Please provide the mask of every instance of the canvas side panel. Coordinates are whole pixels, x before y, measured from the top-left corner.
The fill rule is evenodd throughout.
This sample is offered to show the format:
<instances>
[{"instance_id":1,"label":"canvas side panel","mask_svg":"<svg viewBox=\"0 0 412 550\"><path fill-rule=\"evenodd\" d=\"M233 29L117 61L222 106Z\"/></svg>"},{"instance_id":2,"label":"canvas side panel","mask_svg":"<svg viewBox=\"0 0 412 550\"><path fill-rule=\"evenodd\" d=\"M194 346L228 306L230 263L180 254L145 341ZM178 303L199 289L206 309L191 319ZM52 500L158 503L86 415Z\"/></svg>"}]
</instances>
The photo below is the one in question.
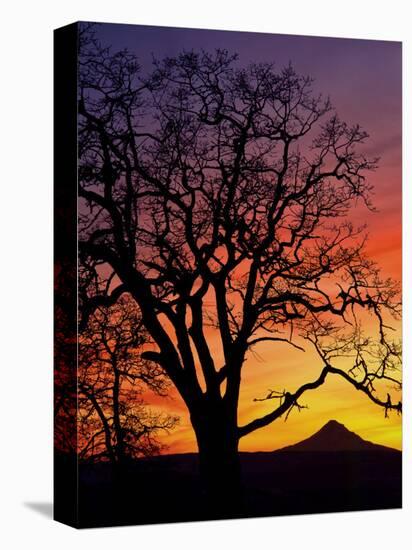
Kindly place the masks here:
<instances>
[{"instance_id":1,"label":"canvas side panel","mask_svg":"<svg viewBox=\"0 0 412 550\"><path fill-rule=\"evenodd\" d=\"M75 527L78 525L78 477L77 454L77 203L77 46L78 27L76 23L54 31L54 347L55 358L54 365L54 519Z\"/></svg>"}]
</instances>

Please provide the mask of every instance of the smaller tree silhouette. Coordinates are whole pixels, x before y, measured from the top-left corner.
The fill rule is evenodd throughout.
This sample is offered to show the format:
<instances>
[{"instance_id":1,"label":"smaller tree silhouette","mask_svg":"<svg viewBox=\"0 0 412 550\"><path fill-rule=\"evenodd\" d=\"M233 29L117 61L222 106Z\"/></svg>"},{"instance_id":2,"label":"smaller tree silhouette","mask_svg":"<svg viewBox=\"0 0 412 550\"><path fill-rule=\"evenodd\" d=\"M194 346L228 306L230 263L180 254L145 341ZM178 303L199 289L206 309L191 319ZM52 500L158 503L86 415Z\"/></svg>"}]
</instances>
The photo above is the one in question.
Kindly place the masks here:
<instances>
[{"instance_id":1,"label":"smaller tree silhouette","mask_svg":"<svg viewBox=\"0 0 412 550\"><path fill-rule=\"evenodd\" d=\"M141 359L141 350L150 342L141 325L141 321L137 308L124 296L119 302L108 308L98 308L90 317L79 338L79 375L78 379L79 395L79 455L82 459L95 460L108 459L114 464L123 464L130 459L157 454L163 447L157 438L158 432L171 430L178 421L177 417L155 412L147 408L142 397L143 389L149 389L159 395L165 395L168 382L161 368Z\"/></svg>"},{"instance_id":2,"label":"smaller tree silhouette","mask_svg":"<svg viewBox=\"0 0 412 550\"><path fill-rule=\"evenodd\" d=\"M77 352L77 330L73 304L76 304L76 297L72 291L76 286L76 270L72 269L72 264L63 257L56 261L55 268L54 306L55 310L54 323L54 439L55 451L60 455L70 455L75 456L77 445L76 411L77 405L76 362Z\"/></svg>"}]
</instances>

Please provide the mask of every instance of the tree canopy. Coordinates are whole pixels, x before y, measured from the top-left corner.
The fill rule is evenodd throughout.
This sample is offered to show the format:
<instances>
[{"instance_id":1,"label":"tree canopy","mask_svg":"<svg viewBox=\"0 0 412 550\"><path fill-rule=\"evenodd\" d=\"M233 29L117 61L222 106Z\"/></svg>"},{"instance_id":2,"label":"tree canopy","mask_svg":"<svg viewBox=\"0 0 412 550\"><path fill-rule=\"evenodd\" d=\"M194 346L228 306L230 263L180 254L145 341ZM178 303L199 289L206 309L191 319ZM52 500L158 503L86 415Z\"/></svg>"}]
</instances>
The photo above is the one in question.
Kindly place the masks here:
<instances>
[{"instance_id":1,"label":"tree canopy","mask_svg":"<svg viewBox=\"0 0 412 550\"><path fill-rule=\"evenodd\" d=\"M275 65L263 63L243 67L237 56L221 49L213 52L184 52L177 57L155 60L151 74L143 71L130 51L113 52L102 47L87 29L80 39L79 108L79 211L82 315L87 319L97 306L115 303L124 293L132 297L139 309L142 322L153 341L153 348L144 352L144 358L161 367L172 381L188 407L199 443L202 437L206 416L211 426L211 410L237 440L289 412L304 392L320 386L329 375L339 376L386 410L402 411L400 401L386 393L388 385L399 389L400 345L391 340L388 319L400 317L400 303L398 283L381 276L378 266L365 254L366 232L350 221L351 210L360 202L372 210L370 175L377 166L378 159L366 156L363 145L369 135L358 125L349 125L339 118L328 99L314 92L312 78L297 74L291 65L279 70ZM248 352L262 341L284 342L299 348L308 343L318 352L322 367L319 377L290 392L268 394L267 399L279 399L271 413L238 427L237 414L242 367ZM223 362L214 357L206 332L209 326L218 332ZM366 314L376 320L376 337L363 333L362 322ZM336 357L349 356L352 369L334 365Z\"/></svg>"}]
</instances>

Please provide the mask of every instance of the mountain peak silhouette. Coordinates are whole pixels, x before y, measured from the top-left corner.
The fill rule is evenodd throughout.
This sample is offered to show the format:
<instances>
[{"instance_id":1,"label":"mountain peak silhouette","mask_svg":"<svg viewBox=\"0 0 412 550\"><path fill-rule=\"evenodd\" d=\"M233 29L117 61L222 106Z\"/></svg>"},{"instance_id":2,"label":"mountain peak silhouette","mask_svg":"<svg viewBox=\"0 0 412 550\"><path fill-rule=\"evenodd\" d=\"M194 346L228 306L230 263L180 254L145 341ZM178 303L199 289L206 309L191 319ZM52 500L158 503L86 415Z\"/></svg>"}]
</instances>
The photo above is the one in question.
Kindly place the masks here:
<instances>
[{"instance_id":1,"label":"mountain peak silhouette","mask_svg":"<svg viewBox=\"0 0 412 550\"><path fill-rule=\"evenodd\" d=\"M394 451L394 449L373 443L363 439L355 433L350 431L342 424L335 420L329 420L321 429L308 438L297 443L280 449L282 451L328 452L361 451Z\"/></svg>"}]
</instances>

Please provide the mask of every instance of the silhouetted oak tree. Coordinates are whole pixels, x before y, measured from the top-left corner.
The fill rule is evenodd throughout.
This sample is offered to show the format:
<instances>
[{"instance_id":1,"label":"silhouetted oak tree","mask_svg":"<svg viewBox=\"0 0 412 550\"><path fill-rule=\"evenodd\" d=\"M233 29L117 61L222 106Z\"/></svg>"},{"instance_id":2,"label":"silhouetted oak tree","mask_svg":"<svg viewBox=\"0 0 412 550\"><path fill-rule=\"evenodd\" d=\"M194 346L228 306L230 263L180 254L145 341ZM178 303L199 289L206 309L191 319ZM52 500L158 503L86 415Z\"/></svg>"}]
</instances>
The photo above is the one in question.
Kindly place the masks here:
<instances>
[{"instance_id":1,"label":"silhouetted oak tree","mask_svg":"<svg viewBox=\"0 0 412 550\"><path fill-rule=\"evenodd\" d=\"M82 310L86 318L98 305L114 303L124 293L129 293L139 307L143 324L157 346L143 356L166 371L187 406L198 445L202 474L208 494L217 514L235 514L241 500L238 448L239 439L289 413L303 393L320 386L330 375L339 376L388 411L402 409L396 399L382 396L375 384L386 382L398 386L399 347L388 340L385 317L399 315L398 288L392 280L382 280L376 265L365 256L363 228L355 228L347 219L352 207L361 201L372 210L367 173L376 167L376 159L368 159L361 151L367 135L358 125L350 126L338 118L328 100L313 93L311 79L297 74L291 66L279 71L269 64L255 64L245 68L228 51L189 52L154 63L152 75L143 74L134 56L126 51L115 53L101 47L88 30L81 36L79 90L79 135L80 257L83 268ZM318 352L324 365L318 378L293 391L266 396L279 399L272 412L239 426L238 406L243 366L249 351L265 340L300 347L308 341ZM376 318L376 344L362 336L361 322L364 315ZM333 364L340 351L350 355L355 363L350 371ZM221 353L214 352L208 340L208 330L218 331ZM366 352L376 346L373 358Z\"/></svg>"}]
</instances>

